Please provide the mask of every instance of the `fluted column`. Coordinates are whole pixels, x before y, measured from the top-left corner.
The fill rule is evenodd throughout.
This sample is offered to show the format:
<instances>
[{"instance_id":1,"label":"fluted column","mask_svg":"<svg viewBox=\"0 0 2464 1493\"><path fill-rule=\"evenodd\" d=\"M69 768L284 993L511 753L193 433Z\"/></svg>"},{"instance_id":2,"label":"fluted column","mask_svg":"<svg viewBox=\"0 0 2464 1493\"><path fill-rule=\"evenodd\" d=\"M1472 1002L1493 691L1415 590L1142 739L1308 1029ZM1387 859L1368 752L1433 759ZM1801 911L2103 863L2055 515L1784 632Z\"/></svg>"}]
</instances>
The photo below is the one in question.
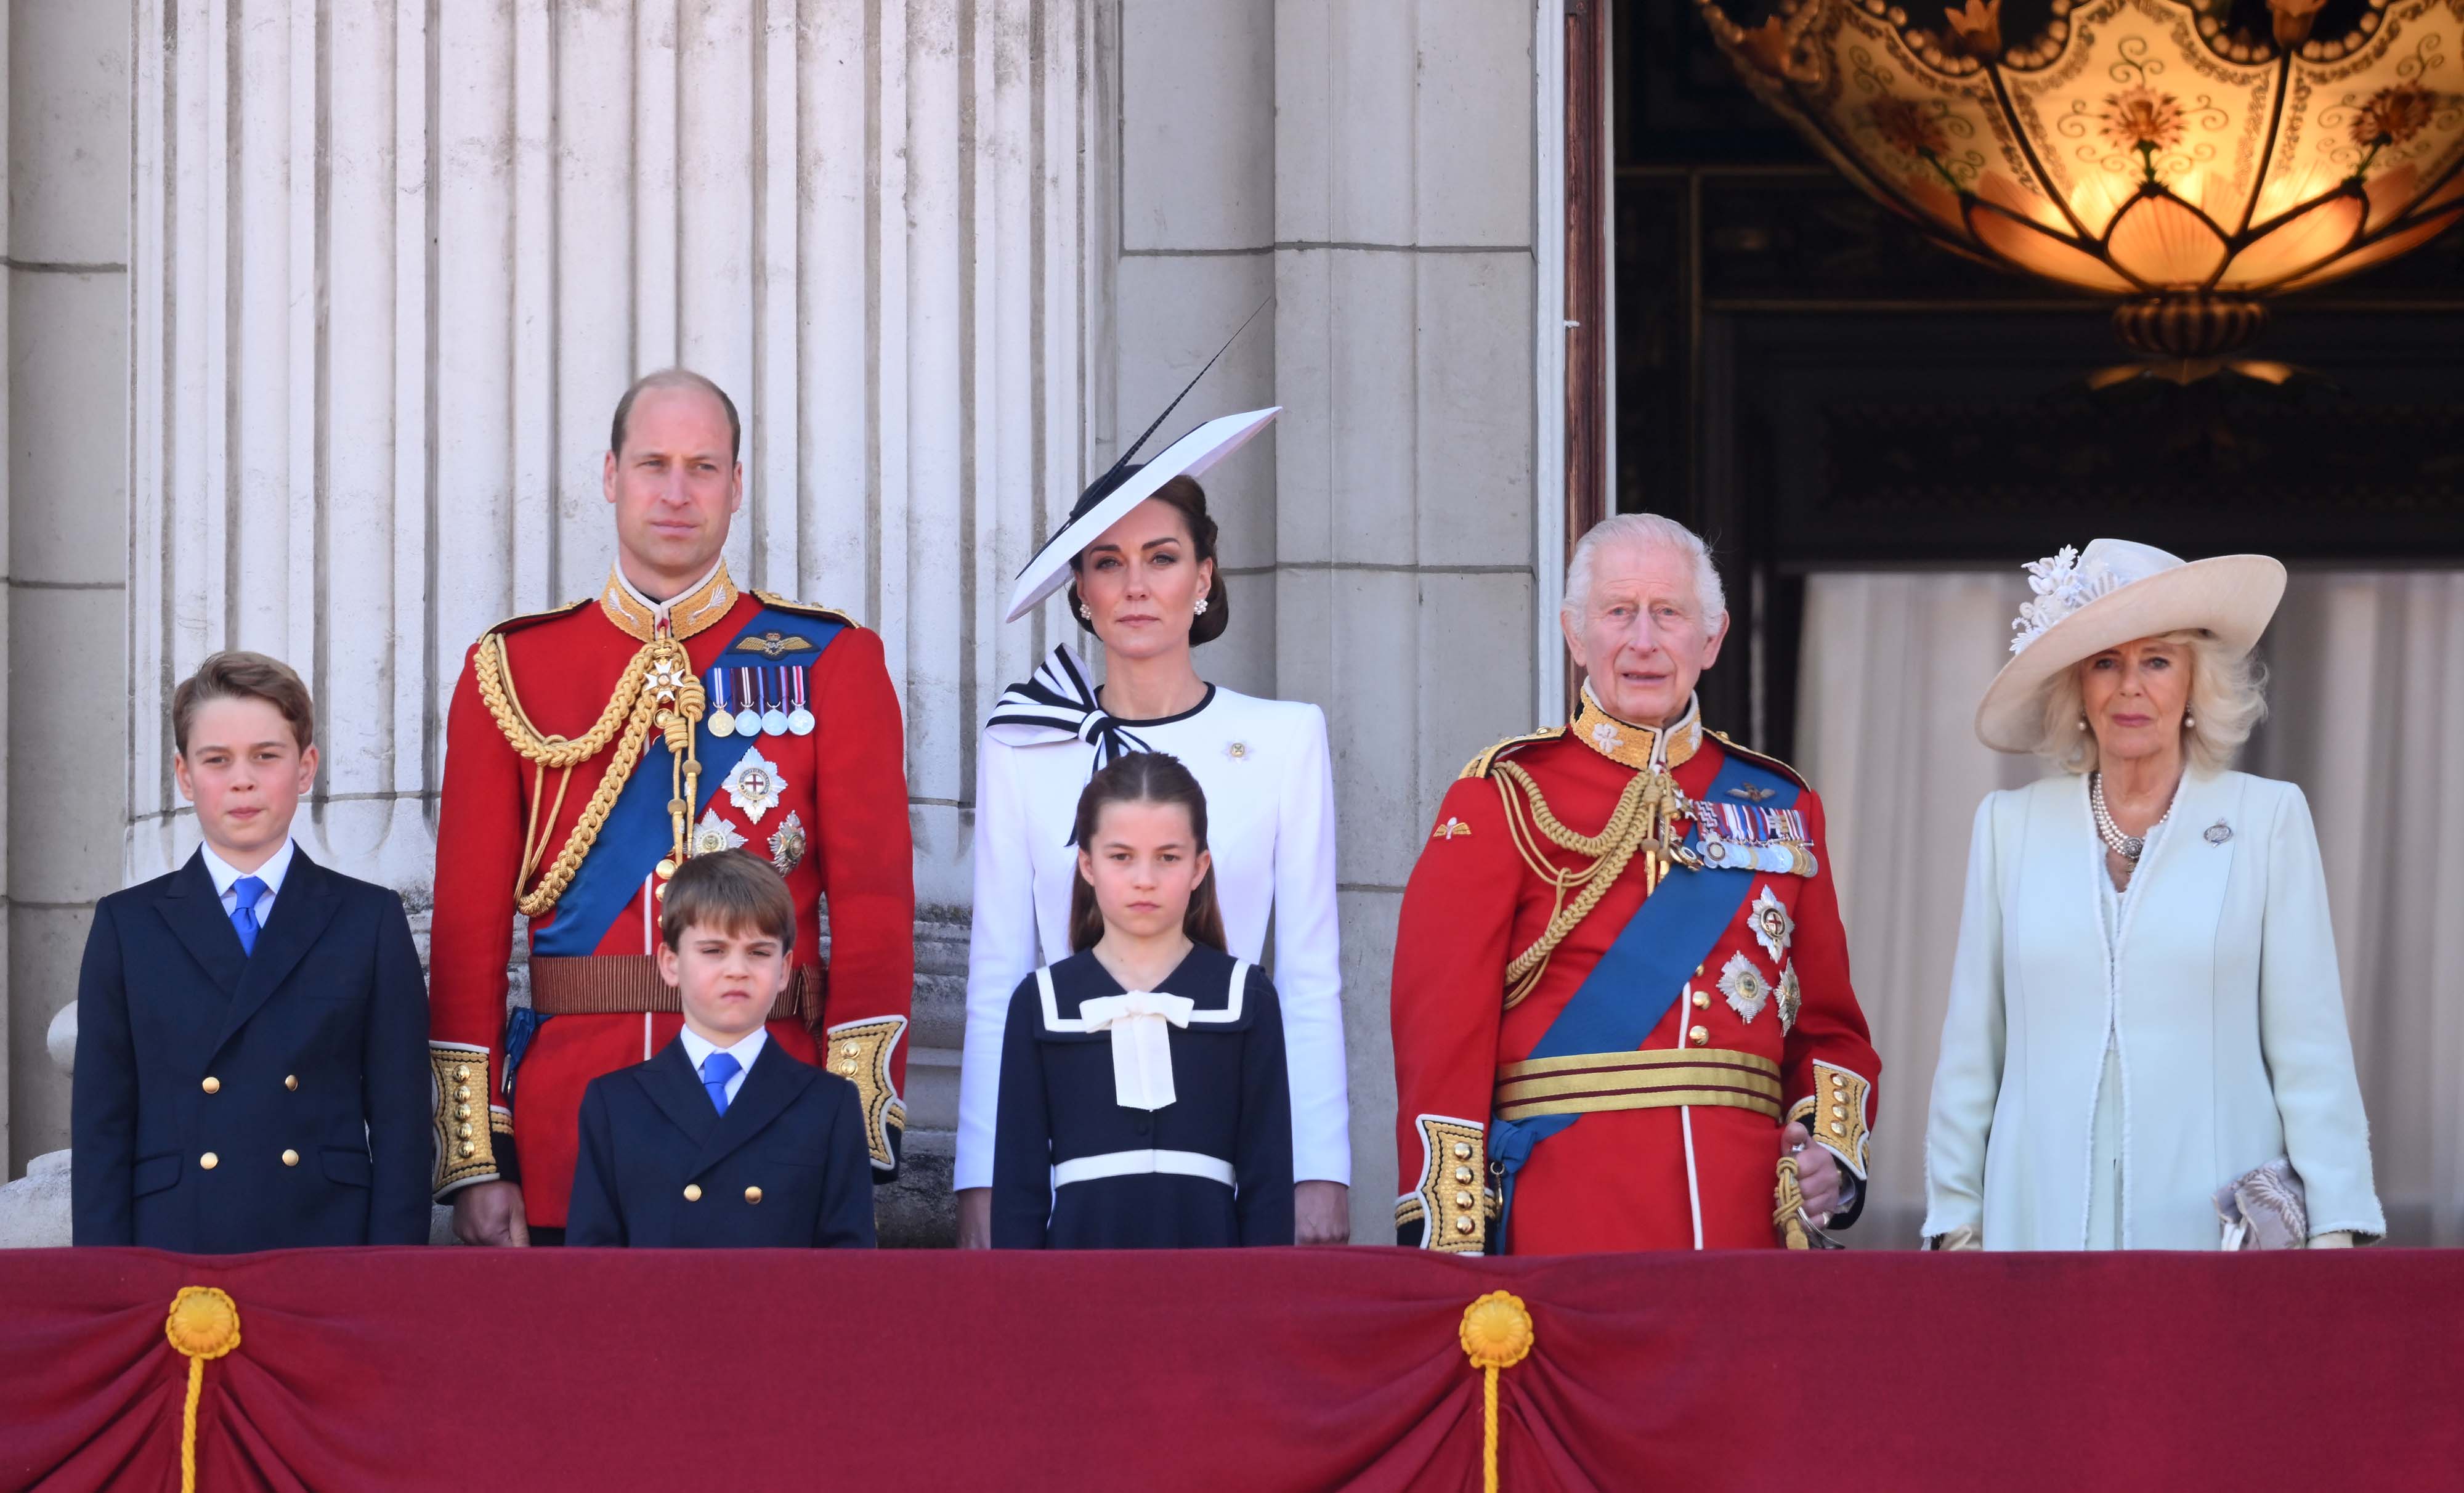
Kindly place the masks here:
<instances>
[{"instance_id":1,"label":"fluted column","mask_svg":"<svg viewBox=\"0 0 2464 1493\"><path fill-rule=\"evenodd\" d=\"M1392 1239L1395 1103L1387 992L1402 888L1442 792L1477 749L1534 723L1544 573L1536 544L1534 119L1533 36L1563 26L1554 0L1179 0L1123 10L1119 361L1123 423L1133 428L1268 293L1276 307L1210 377L1211 393L1176 414L1176 427L1251 401L1283 405L1271 446L1208 479L1239 602L1234 629L1199 660L1211 679L1327 707L1336 791L1356 1238Z\"/></svg>"},{"instance_id":2,"label":"fluted column","mask_svg":"<svg viewBox=\"0 0 2464 1493\"><path fill-rule=\"evenodd\" d=\"M747 499L727 548L740 581L843 607L880 631L905 707L926 963L915 1025L918 1125L932 1127L935 1084L955 1076L974 732L1001 683L1027 669L1044 629L997 626L1009 573L1078 489L1087 455L1087 163L1111 148L1085 108L1094 25L1077 0L656 0L589 6L515 0L138 0L136 113L128 875L169 868L197 837L171 781L168 692L209 651L232 645L273 652L298 667L318 696L325 769L298 831L313 856L402 889L418 915L455 850L434 842L445 712L467 645L492 621L591 593L609 568L614 535L599 482L611 406L634 375L679 361L717 379L744 411Z\"/></svg>"},{"instance_id":3,"label":"fluted column","mask_svg":"<svg viewBox=\"0 0 2464 1493\"><path fill-rule=\"evenodd\" d=\"M120 884L118 827L125 818L124 731L126 491L129 9L99 0L88 5L11 5L0 21L6 189L0 195L0 246L5 246L5 297L0 297L0 331L8 351L0 377L0 433L6 433L4 619L8 684L0 692L0 738L6 742L0 820L5 826L6 996L0 1026L8 1037L0 1174L69 1145L69 1080L46 1049L55 1015L71 1000L94 902Z\"/></svg>"}]
</instances>

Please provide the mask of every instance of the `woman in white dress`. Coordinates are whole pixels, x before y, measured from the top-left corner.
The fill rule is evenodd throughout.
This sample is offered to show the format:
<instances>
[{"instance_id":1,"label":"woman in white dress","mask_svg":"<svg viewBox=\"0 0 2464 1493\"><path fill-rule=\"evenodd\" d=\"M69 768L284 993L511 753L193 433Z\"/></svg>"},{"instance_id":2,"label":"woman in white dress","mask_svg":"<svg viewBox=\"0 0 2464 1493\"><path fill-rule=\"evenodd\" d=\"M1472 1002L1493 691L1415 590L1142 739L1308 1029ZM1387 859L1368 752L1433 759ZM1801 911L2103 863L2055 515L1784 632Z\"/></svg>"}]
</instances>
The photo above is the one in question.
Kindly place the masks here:
<instances>
[{"instance_id":1,"label":"woman in white dress","mask_svg":"<svg viewBox=\"0 0 2464 1493\"><path fill-rule=\"evenodd\" d=\"M2265 709L2251 652L2284 591L2284 567L2264 555L2227 556L2189 564L2145 545L2101 540L2028 567L2037 598L2021 609L2013 653L1979 706L1978 736L1995 750L2038 752L2060 769L2031 787L1989 794L1976 815L1958 947L1926 1135L1928 1245L2010 1250L2248 1247L2254 1237L2289 1247L2344 1245L2385 1234L2345 1019L2319 844L2299 788L2226 769Z\"/></svg>"},{"instance_id":2,"label":"woman in white dress","mask_svg":"<svg viewBox=\"0 0 2464 1493\"><path fill-rule=\"evenodd\" d=\"M1118 466L1082 496L1069 521L1022 574L1009 616L1014 620L1066 584L1072 614L1102 644L1102 681L1067 645L1056 646L1028 680L1006 692L987 722L979 750L974 841L974 906L956 1169L961 1247L987 1246L1002 1030L1012 992L1032 970L1069 956L1067 917L1076 868L1072 815L1095 768L1132 750L1164 751L1183 761L1205 791L1216 883L1230 953L1256 963L1273 924L1272 976L1283 1002L1291 1114L1298 1243L1341 1243L1349 1239L1349 1138L1340 981L1331 772L1323 713L1312 704L1252 698L1203 680L1191 652L1229 625L1229 594L1216 565L1216 527L1195 477L1267 424L1273 410L1210 421L1142 467Z\"/></svg>"}]
</instances>

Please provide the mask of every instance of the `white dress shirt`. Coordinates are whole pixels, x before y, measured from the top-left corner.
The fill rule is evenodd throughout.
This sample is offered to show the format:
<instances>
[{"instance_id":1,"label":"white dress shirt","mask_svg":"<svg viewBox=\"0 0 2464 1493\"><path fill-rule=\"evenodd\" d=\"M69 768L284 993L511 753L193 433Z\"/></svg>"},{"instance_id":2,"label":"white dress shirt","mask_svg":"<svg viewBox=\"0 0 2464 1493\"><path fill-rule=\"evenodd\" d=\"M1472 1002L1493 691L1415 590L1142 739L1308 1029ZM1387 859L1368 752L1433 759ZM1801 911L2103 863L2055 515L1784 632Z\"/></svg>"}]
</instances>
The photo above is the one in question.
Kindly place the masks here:
<instances>
[{"instance_id":1,"label":"white dress shirt","mask_svg":"<svg viewBox=\"0 0 2464 1493\"><path fill-rule=\"evenodd\" d=\"M237 907L236 881L253 874L266 887L253 905L253 914L259 928L266 926L285 877L294 858L297 843L287 835L284 841L265 863L253 872L242 872L222 858L207 844L199 846L203 861L212 880L227 917L234 913Z\"/></svg>"},{"instance_id":2,"label":"white dress shirt","mask_svg":"<svg viewBox=\"0 0 2464 1493\"><path fill-rule=\"evenodd\" d=\"M1271 971L1285 1025L1296 1180L1350 1181L1350 1152L1331 776L1324 714L1313 704L1261 699L1215 686L1200 707L1162 721L1118 723L1153 749L1175 755L1191 770L1206 795L1215 884L1231 955L1260 963L1271 918L1276 943ZM954 1185L960 1189L991 1186L1003 1029L1012 993L1035 969L1069 956L1067 924L1077 854L1070 841L1077 804L1092 768L1096 747L1078 737L1015 746L988 731L980 740L973 849L974 903Z\"/></svg>"},{"instance_id":3,"label":"white dress shirt","mask_svg":"<svg viewBox=\"0 0 2464 1493\"><path fill-rule=\"evenodd\" d=\"M725 1051L733 1055L741 1066L727 1081L724 1091L729 1103L733 1103L748 1074L767 1040L766 1030L758 1026L736 1041L732 1046L721 1048L703 1037L689 1025L679 1028L678 1036L697 1078L701 1075L704 1062L715 1052Z\"/></svg>"}]
</instances>

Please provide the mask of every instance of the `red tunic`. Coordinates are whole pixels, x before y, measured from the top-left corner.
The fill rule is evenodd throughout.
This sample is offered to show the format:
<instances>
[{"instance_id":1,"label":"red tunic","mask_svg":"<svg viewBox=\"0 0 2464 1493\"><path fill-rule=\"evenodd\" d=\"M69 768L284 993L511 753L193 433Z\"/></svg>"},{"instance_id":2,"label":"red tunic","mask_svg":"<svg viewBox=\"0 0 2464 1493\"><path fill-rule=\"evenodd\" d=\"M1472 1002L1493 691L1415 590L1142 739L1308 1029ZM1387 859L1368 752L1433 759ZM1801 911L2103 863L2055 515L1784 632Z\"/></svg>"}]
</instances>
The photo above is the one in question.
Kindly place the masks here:
<instances>
[{"instance_id":1,"label":"red tunic","mask_svg":"<svg viewBox=\"0 0 2464 1493\"><path fill-rule=\"evenodd\" d=\"M526 826L554 808L542 865L565 846L616 750L616 743L576 767L559 803L559 777L518 755L481 697L468 657L450 713L431 945L431 1058L438 1075L439 1197L473 1182L518 1176L530 1224L562 1227L577 1153L580 1100L590 1079L651 1058L683 1025L678 1014L561 1014L545 1018L518 1064L510 1103L504 1087L508 972ZM913 968L913 891L901 715L876 635L847 622L804 672L815 731L754 739L782 783L776 803L748 813L712 777L700 783L708 810L743 840L740 848L781 864L798 910L793 962L819 964L820 904L827 899L831 930L826 992L816 1028L866 1030L861 1071L847 1074L864 1095L877 1179L895 1170ZM594 724L647 635L640 607L613 578L600 601L500 625L518 705L539 732L580 738ZM734 590L722 569L670 609L693 664L704 679L766 601ZM590 856L623 855L633 894L588 952L642 956L658 947L654 865L667 847L614 849L603 840ZM804 1020L771 1021L768 1033L800 1060L824 1061ZM488 1108L458 1099L483 1052ZM768 597L771 610L825 623L845 620L823 610ZM534 948L555 928L561 905L529 925ZM725 662L759 665L760 656L736 652ZM788 828L791 813L803 834L801 854ZM705 722L699 750L713 747Z\"/></svg>"},{"instance_id":2,"label":"red tunic","mask_svg":"<svg viewBox=\"0 0 2464 1493\"><path fill-rule=\"evenodd\" d=\"M1405 1242L1462 1252L1483 1249L1495 1223L1473 1199L1497 1185L1485 1149L1502 1065L1525 1060L1645 898L1645 857L1638 855L1551 956L1535 987L1511 1010L1504 1009L1508 960L1533 945L1550 922L1555 894L1516 850L1495 767L1507 760L1528 771L1563 825L1584 836L1600 833L1637 769L1586 744L1593 724L1608 719L1587 702L1575 731L1559 728L1483 755L1448 791L1404 894L1392 991L1392 1025L1398 1092L1399 1232ZM1798 796L1816 874L1759 871L1701 968L1679 991L1635 992L1643 1006L1669 1004L1639 1048L1747 1053L1776 1066L1780 1106L1801 1119L1861 1177L1878 1060L1853 991L1816 797ZM1506 1244L1514 1255L1660 1248L1771 1247L1780 1123L1765 1110L1691 1104L1595 1111L1535 1146L1515 1181ZM1670 730L1670 775L1690 799L1707 793L1728 749L1689 719ZM1620 725L1625 753L1648 761L1652 733ZM1535 837L1550 863L1578 871L1586 858ZM1733 977L1744 1009L1720 985L1736 958L1761 981ZM1784 1032L1783 992L1801 992L1801 1007ZM1787 916L1752 913L1767 887ZM1747 754L1749 760L1794 780L1780 765Z\"/></svg>"}]
</instances>

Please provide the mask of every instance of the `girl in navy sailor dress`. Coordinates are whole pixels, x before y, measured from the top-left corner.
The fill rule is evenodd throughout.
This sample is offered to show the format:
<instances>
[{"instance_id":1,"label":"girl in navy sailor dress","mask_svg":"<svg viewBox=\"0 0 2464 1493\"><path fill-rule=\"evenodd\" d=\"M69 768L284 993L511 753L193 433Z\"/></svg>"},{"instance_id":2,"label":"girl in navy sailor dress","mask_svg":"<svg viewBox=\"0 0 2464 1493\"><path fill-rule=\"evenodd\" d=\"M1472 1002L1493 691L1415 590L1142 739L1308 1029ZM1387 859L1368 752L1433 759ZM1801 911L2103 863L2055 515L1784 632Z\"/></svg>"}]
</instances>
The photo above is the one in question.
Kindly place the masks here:
<instances>
[{"instance_id":1,"label":"girl in navy sailor dress","mask_svg":"<svg viewBox=\"0 0 2464 1493\"><path fill-rule=\"evenodd\" d=\"M1294 1231L1292 1159L1284 1036L1275 989L1263 970L1225 952L1205 842L1204 794L1177 758L1138 752L1119 759L1089 781L1077 814L1080 876L1070 913L1071 956L1037 970L1016 988L1005 1021L993 1160L991 1243L1003 1248L1188 1248L1292 1243Z\"/></svg>"}]
</instances>

